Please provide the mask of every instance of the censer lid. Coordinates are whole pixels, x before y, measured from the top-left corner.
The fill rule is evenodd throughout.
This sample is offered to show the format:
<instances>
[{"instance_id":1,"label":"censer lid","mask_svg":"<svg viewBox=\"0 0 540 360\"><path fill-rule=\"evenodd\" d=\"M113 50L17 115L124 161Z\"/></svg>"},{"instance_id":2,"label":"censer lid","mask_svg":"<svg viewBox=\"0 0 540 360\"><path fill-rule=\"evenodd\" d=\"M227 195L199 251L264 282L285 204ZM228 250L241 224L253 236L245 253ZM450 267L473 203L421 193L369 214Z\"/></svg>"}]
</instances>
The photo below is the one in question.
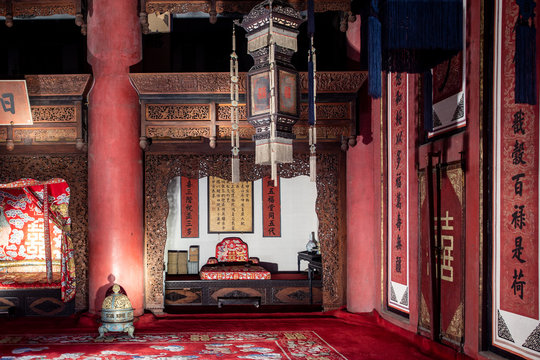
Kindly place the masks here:
<instances>
[{"instance_id":1,"label":"censer lid","mask_svg":"<svg viewBox=\"0 0 540 360\"><path fill-rule=\"evenodd\" d=\"M124 294L120 293L121 289L118 284L113 284L112 289L113 293L105 298L102 305L102 310L119 310L132 309L131 303L128 297Z\"/></svg>"}]
</instances>

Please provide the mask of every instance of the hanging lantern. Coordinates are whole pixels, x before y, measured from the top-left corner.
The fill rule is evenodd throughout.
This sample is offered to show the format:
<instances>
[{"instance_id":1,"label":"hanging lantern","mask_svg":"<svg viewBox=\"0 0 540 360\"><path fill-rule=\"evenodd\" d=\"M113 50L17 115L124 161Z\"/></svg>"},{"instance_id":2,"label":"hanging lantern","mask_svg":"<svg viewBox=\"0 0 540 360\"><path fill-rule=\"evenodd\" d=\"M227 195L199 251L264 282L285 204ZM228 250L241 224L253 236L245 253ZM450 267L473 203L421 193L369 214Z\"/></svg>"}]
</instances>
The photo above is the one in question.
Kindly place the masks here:
<instances>
[{"instance_id":1,"label":"hanging lantern","mask_svg":"<svg viewBox=\"0 0 540 360\"><path fill-rule=\"evenodd\" d=\"M241 25L247 32L246 36L248 40L248 51L254 60L254 66L248 71L247 98L248 122L255 127L255 164L272 165L272 179L277 180L277 163L289 163L293 161L293 126L299 120L300 110L299 75L291 63L291 58L297 50L297 39L299 25L304 21L299 12L293 9L288 3L277 0L266 0L253 8L249 14L244 17Z\"/></svg>"}]
</instances>

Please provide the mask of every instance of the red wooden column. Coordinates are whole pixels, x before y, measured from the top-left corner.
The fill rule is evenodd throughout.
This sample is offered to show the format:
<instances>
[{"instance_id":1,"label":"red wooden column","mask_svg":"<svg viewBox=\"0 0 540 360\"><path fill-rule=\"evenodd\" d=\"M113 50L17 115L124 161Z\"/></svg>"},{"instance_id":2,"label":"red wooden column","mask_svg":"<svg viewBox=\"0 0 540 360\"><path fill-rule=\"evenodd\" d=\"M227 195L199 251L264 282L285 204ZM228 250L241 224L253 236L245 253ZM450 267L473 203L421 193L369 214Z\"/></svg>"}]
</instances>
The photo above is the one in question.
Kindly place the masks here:
<instances>
[{"instance_id":1,"label":"red wooden column","mask_svg":"<svg viewBox=\"0 0 540 360\"><path fill-rule=\"evenodd\" d=\"M357 145L349 149L347 153L347 309L352 312L368 312L379 308L381 287L380 264L380 233L378 229L380 225L380 165L380 100L372 101L368 96L364 85L360 93L359 135ZM359 63L361 47L360 16L357 16L356 21L350 24L347 32L348 48L347 54L350 66L354 67Z\"/></svg>"},{"instance_id":2,"label":"red wooden column","mask_svg":"<svg viewBox=\"0 0 540 360\"><path fill-rule=\"evenodd\" d=\"M380 225L380 160L380 144L378 126L380 100L376 100L364 107L375 112L372 118L369 113L360 116L360 123L365 123L365 132L358 138L358 144L347 151L347 309L352 312L368 312L379 308L381 287L380 266L381 261L380 248L381 239L378 229Z\"/></svg>"},{"instance_id":3,"label":"red wooden column","mask_svg":"<svg viewBox=\"0 0 540 360\"><path fill-rule=\"evenodd\" d=\"M139 145L139 117L140 113L137 94L130 83L128 75L130 66L140 61L142 56L141 33L137 12L137 0L93 0L88 11L88 58L93 70L94 83L89 96L88 202L89 238L89 307L91 314L100 311L106 290L113 282L119 284L125 289L137 316L142 314L144 293L143 280L143 179L142 154Z\"/></svg>"}]
</instances>

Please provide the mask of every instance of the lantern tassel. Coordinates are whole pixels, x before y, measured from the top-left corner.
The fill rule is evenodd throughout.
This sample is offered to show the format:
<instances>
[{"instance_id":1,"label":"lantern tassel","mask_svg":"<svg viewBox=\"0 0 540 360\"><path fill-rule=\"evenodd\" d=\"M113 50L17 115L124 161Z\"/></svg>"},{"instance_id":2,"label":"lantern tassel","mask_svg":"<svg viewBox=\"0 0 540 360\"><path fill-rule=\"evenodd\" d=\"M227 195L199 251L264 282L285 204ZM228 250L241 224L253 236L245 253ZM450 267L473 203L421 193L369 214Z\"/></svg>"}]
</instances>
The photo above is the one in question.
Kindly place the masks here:
<instances>
[{"instance_id":1,"label":"lantern tassel","mask_svg":"<svg viewBox=\"0 0 540 360\"><path fill-rule=\"evenodd\" d=\"M316 154L311 154L310 157L310 181L312 182L316 182L317 175L316 172Z\"/></svg>"},{"instance_id":2,"label":"lantern tassel","mask_svg":"<svg viewBox=\"0 0 540 360\"><path fill-rule=\"evenodd\" d=\"M238 111L239 89L238 80L239 82L238 71L238 58L236 53L235 28L235 24L233 21L232 42L232 50L230 64L231 90L231 106L230 110L231 120L231 150L232 154L231 165L231 179L232 183L238 183L240 179L239 141L239 128Z\"/></svg>"},{"instance_id":3,"label":"lantern tassel","mask_svg":"<svg viewBox=\"0 0 540 360\"><path fill-rule=\"evenodd\" d=\"M233 156L232 159L232 180L231 178L232 183L238 183L240 180L240 168L239 170L240 161L239 156Z\"/></svg>"},{"instance_id":4,"label":"lantern tassel","mask_svg":"<svg viewBox=\"0 0 540 360\"><path fill-rule=\"evenodd\" d=\"M308 54L308 122L310 126L309 131L309 138L310 158L309 162L310 174L310 182L316 182L316 122L316 53L314 45L315 20L314 17L314 0L308 0L308 33L310 40L310 46Z\"/></svg>"}]
</instances>

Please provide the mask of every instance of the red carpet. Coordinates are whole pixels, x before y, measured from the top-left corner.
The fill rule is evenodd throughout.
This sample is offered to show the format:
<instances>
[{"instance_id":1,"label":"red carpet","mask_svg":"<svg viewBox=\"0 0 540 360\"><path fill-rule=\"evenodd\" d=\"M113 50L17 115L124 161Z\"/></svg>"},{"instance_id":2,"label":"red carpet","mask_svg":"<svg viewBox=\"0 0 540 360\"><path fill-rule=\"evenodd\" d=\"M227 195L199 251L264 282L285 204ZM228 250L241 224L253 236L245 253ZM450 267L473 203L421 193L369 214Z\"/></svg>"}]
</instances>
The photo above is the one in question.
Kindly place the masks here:
<instances>
[{"instance_id":1,"label":"red carpet","mask_svg":"<svg viewBox=\"0 0 540 360\"><path fill-rule=\"evenodd\" d=\"M5 360L14 358L31 359L239 359L296 359L300 360L369 359L469 359L463 355L415 334L410 333L384 320L377 314L353 314L341 310L332 312L318 313L230 314L200 314L155 316L147 313L135 322L135 340L115 335L103 341L96 342L98 324L95 317L87 314L78 317L46 319L42 318L21 318L13 320L0 320L0 359Z\"/></svg>"}]
</instances>

